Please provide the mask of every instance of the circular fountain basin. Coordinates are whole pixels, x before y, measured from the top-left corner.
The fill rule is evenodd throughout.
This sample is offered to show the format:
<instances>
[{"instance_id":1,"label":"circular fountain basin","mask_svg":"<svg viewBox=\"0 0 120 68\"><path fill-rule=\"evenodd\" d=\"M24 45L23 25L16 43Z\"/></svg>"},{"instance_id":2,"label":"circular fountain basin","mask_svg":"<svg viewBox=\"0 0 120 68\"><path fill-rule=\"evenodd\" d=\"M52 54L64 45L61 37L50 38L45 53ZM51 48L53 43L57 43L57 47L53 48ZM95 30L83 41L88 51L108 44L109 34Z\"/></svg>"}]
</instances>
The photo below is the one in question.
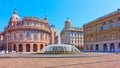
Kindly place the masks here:
<instances>
[{"instance_id":1,"label":"circular fountain basin","mask_svg":"<svg viewBox=\"0 0 120 68\"><path fill-rule=\"evenodd\" d=\"M40 51L41 53L54 54L62 54L75 53L79 53L81 51L74 46L65 44L55 44L53 45L49 45L45 47Z\"/></svg>"}]
</instances>

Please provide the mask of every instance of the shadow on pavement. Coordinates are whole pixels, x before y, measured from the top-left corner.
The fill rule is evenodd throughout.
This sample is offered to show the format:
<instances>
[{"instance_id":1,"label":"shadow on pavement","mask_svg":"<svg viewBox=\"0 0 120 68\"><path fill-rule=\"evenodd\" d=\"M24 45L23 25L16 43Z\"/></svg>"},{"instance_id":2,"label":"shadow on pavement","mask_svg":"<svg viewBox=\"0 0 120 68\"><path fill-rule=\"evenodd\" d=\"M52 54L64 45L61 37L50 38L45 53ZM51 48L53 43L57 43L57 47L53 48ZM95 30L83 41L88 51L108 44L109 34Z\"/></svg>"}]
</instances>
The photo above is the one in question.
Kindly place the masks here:
<instances>
[{"instance_id":1,"label":"shadow on pavement","mask_svg":"<svg viewBox=\"0 0 120 68\"><path fill-rule=\"evenodd\" d=\"M107 60L109 61L104 61L92 62L85 63L73 64L64 65L56 66L44 67L47 68L54 68L61 67L74 66L78 65L91 64L99 63L112 62L116 62L120 61L120 60ZM114 65L117 66L119 65Z\"/></svg>"}]
</instances>

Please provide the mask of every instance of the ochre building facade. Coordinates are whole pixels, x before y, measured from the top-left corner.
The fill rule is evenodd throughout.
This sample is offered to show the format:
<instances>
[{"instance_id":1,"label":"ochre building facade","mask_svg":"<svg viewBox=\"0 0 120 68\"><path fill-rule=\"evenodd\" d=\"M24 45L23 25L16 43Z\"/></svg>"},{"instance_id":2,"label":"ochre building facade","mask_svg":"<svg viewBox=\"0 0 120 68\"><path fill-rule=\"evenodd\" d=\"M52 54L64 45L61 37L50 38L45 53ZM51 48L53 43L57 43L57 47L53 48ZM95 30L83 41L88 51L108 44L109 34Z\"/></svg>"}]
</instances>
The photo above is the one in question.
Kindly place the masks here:
<instances>
[{"instance_id":1,"label":"ochre building facade","mask_svg":"<svg viewBox=\"0 0 120 68\"><path fill-rule=\"evenodd\" d=\"M106 15L99 18L95 20L92 20L94 21L88 23L83 26L84 30L84 51L93 52L120 52L120 9L118 9L118 10Z\"/></svg>"},{"instance_id":2,"label":"ochre building facade","mask_svg":"<svg viewBox=\"0 0 120 68\"><path fill-rule=\"evenodd\" d=\"M51 32L51 37L50 44L56 44L56 42L58 34L57 30L55 26L56 25L52 25L50 26Z\"/></svg>"},{"instance_id":3,"label":"ochre building facade","mask_svg":"<svg viewBox=\"0 0 120 68\"><path fill-rule=\"evenodd\" d=\"M27 17L25 16L21 21L20 18L17 14L17 12L18 11L14 10L13 15L12 15L8 24L9 25L5 27L4 31L0 33L2 40L1 38L2 42L1 40L2 47L1 49L6 51L7 52L23 53L30 52L40 52L41 49L49 44L50 44L51 35L51 31L52 32L50 28L49 23L46 17L43 19L42 19L35 17Z\"/></svg>"}]
</instances>

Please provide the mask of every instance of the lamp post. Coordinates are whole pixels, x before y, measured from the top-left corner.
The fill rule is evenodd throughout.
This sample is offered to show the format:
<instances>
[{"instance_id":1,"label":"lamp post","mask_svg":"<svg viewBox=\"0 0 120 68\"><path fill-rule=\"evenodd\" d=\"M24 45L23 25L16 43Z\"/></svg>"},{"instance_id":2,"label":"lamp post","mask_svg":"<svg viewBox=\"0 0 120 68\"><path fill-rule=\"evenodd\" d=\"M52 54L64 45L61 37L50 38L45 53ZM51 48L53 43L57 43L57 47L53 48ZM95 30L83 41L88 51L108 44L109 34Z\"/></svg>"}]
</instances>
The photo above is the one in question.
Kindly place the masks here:
<instances>
[{"instance_id":1,"label":"lamp post","mask_svg":"<svg viewBox=\"0 0 120 68\"><path fill-rule=\"evenodd\" d=\"M0 44L1 42L0 46L2 46L2 36L0 34ZM2 51L2 47L1 50L0 51Z\"/></svg>"},{"instance_id":2,"label":"lamp post","mask_svg":"<svg viewBox=\"0 0 120 68\"><path fill-rule=\"evenodd\" d=\"M8 33L6 34L7 36L7 44L6 49L6 53L8 53Z\"/></svg>"}]
</instances>

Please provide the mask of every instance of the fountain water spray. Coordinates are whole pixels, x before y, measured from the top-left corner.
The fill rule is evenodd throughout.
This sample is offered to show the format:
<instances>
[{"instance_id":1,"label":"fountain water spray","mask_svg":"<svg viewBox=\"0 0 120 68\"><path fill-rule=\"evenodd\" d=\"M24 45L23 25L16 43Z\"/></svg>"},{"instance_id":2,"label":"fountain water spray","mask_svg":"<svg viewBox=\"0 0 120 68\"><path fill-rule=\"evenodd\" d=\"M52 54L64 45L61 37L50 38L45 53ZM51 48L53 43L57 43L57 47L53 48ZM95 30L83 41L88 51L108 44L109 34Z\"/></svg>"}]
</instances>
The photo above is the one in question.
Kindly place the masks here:
<instances>
[{"instance_id":1,"label":"fountain water spray","mask_svg":"<svg viewBox=\"0 0 120 68\"><path fill-rule=\"evenodd\" d=\"M61 41L60 32L58 32L58 44L55 44L49 45L43 48L40 52L43 53L54 54L54 53L58 54L71 53L79 53L81 51L79 50L74 46L66 44L61 44Z\"/></svg>"},{"instance_id":2,"label":"fountain water spray","mask_svg":"<svg viewBox=\"0 0 120 68\"><path fill-rule=\"evenodd\" d=\"M58 31L58 43L60 46L61 42L60 31L59 33Z\"/></svg>"}]
</instances>

